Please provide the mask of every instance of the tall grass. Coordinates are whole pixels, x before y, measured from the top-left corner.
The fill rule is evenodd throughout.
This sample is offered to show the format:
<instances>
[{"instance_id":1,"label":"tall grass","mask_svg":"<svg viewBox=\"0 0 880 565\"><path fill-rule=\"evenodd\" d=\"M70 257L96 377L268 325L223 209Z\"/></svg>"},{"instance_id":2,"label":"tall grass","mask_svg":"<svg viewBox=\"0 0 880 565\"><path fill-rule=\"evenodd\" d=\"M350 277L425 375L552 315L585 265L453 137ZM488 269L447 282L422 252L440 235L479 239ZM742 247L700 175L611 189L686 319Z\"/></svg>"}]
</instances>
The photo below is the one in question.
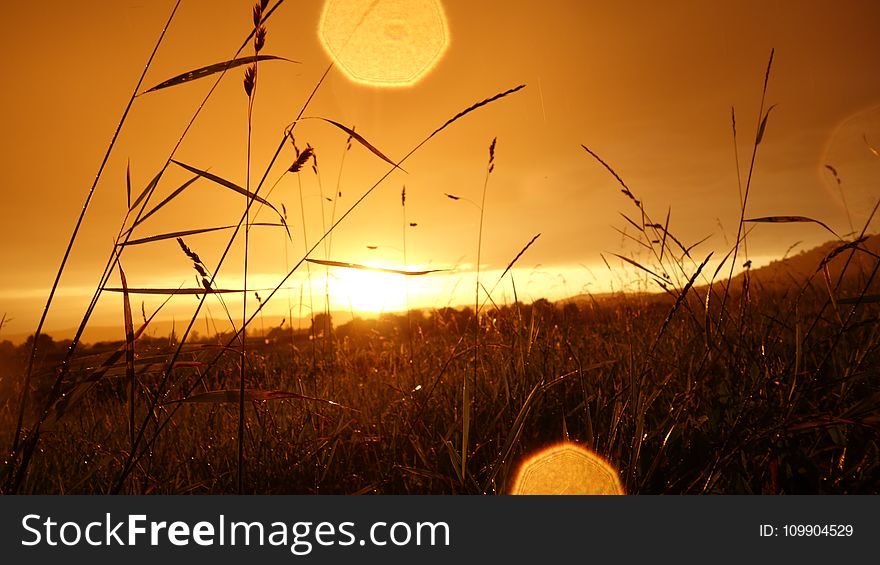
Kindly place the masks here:
<instances>
[{"instance_id":1,"label":"tall grass","mask_svg":"<svg viewBox=\"0 0 880 565\"><path fill-rule=\"evenodd\" d=\"M504 493L521 457L537 448L563 439L583 442L620 468L627 492L711 493L879 492L880 450L875 431L880 422L876 381L880 360L877 285L880 258L866 232L874 213L854 240L838 242L806 280L782 290L766 288L747 271L734 277L740 248L745 246L750 229L771 229L779 222L808 222L828 228L821 220L785 215L749 219L747 209L758 149L766 133L770 110L763 110L773 56L768 63L735 242L710 274L711 253L696 250L704 242L686 243L676 236L671 209L659 223L609 162L584 144L587 154L612 175L635 214L623 216L646 260L617 254L620 260L639 269L662 293L570 302L499 305L492 294L541 234L526 242L492 287L481 280L484 214L489 180L495 165L495 140L490 145L480 204L455 194L480 210L476 247L474 308L388 315L372 321L355 319L322 336L334 355L317 376L315 330L274 332L249 340L248 328L303 267L364 268L329 257L332 234L416 152L459 120L525 88L520 85L470 105L421 138L401 159L390 159L361 131L326 117L318 120L388 165L388 169L337 216L339 180L330 219L317 239L305 242L304 252L250 310L247 306L249 231L259 225L290 236L286 209L273 206L265 180L298 173L314 159L314 148L295 149L293 133L333 65L327 68L284 131L266 167L252 183L253 109L261 64L279 57L262 54L267 19L281 4L257 3L251 32L230 60L173 76L142 95L212 76L216 80L161 169L132 202L129 181L126 213L99 285L70 348L59 352L41 332L45 313L25 354L10 361L21 375L16 406L3 404L1 440L12 446L1 476L4 493L194 493L199 492ZM248 132L246 178L243 186L175 158L176 151L218 83L238 66L245 66ZM244 198L241 216L229 224L140 237L142 222L198 180ZM180 289L141 288L125 276L119 259L127 247L175 238L197 272L200 286ZM135 330L129 296L137 292L196 296L200 299L177 343L161 342L144 334L161 306ZM79 338L103 292L122 292L125 341L109 347L77 348ZM222 304L233 329L205 343L192 340L192 331L209 297ZM183 239L211 231L231 233L212 269ZM243 288L223 288L220 275L235 243L243 244ZM195 175L157 205L149 205L169 165ZM243 297L241 322L234 319L221 298L228 293ZM277 222L254 223L254 203L278 215ZM404 247L407 233L406 198L401 193ZM67 263L65 253L46 310ZM412 386L401 386L400 373L409 371ZM119 271L120 288L110 287L110 276ZM37 362L40 349L48 355L41 368ZM302 223L316 224L302 209ZM312 255L326 245L323 261ZM407 267L396 274L417 277ZM250 45L254 56L240 55Z\"/></svg>"},{"instance_id":2,"label":"tall grass","mask_svg":"<svg viewBox=\"0 0 880 565\"><path fill-rule=\"evenodd\" d=\"M32 340L32 347L24 375L14 436L10 453L13 463L6 466L10 470L16 463L26 468L38 438L38 426L30 436L30 445L24 447L23 452L19 451L23 431L24 415L26 411L35 361L37 354L37 347L41 333L72 250L101 177L137 95L155 56L176 13L180 2L177 0L150 55L142 73L124 109L89 189L53 281ZM6 488L16 489L21 477L9 472L8 476L10 481ZM72 354L76 347L81 332L77 332L70 349Z\"/></svg>"}]
</instances>

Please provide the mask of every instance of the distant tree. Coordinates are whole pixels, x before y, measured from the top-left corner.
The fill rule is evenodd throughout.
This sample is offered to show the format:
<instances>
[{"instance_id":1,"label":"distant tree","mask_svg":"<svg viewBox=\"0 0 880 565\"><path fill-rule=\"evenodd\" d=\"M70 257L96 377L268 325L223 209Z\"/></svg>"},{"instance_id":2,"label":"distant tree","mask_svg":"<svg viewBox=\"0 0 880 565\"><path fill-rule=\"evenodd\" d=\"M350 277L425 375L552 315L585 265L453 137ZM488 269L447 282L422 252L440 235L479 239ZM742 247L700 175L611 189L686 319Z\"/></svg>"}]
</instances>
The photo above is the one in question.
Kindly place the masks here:
<instances>
[{"instance_id":1,"label":"distant tree","mask_svg":"<svg viewBox=\"0 0 880 565\"><path fill-rule=\"evenodd\" d=\"M16 349L13 343L9 340L5 340L0 343L0 359L9 359L13 358L15 353Z\"/></svg>"},{"instance_id":2,"label":"distant tree","mask_svg":"<svg viewBox=\"0 0 880 565\"><path fill-rule=\"evenodd\" d=\"M329 336L333 328L332 321L332 316L328 313L323 312L314 316L312 320L312 332L315 337Z\"/></svg>"},{"instance_id":3,"label":"distant tree","mask_svg":"<svg viewBox=\"0 0 880 565\"><path fill-rule=\"evenodd\" d=\"M37 337L37 355L49 353L55 350L56 346L54 339L49 335L40 333ZM34 336L29 336L25 342L19 347L19 352L25 355L29 355L33 347L34 341Z\"/></svg>"},{"instance_id":4,"label":"distant tree","mask_svg":"<svg viewBox=\"0 0 880 565\"><path fill-rule=\"evenodd\" d=\"M580 310L577 304L573 302L569 302L564 305L562 313L563 313L563 318L566 323L571 324L577 322L580 318Z\"/></svg>"},{"instance_id":5,"label":"distant tree","mask_svg":"<svg viewBox=\"0 0 880 565\"><path fill-rule=\"evenodd\" d=\"M555 305L544 298L539 298L533 302L532 307L533 312L540 316L543 319L549 321L553 321L557 312Z\"/></svg>"}]
</instances>

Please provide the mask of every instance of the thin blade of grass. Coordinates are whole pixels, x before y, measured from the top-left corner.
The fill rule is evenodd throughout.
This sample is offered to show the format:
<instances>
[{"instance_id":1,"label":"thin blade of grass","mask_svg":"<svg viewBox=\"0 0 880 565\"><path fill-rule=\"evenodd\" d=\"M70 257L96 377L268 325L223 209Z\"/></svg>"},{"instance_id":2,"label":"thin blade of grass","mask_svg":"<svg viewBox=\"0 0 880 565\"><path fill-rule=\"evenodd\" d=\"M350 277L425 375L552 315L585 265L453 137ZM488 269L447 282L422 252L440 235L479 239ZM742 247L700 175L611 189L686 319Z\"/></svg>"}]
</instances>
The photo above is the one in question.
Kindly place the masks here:
<instances>
[{"instance_id":1,"label":"thin blade of grass","mask_svg":"<svg viewBox=\"0 0 880 565\"><path fill-rule=\"evenodd\" d=\"M449 439L444 439L444 444L450 459L451 465L460 483L464 484L464 478L461 471L460 464L461 459L453 444Z\"/></svg>"},{"instance_id":2,"label":"thin blade of grass","mask_svg":"<svg viewBox=\"0 0 880 565\"><path fill-rule=\"evenodd\" d=\"M293 399L322 402L334 406L346 408L334 401L304 395L290 391L275 389L244 389L244 400L261 402L274 400ZM183 399L168 401L163 404L192 403L238 403L241 399L241 391L237 389L227 389L225 390L216 390L198 394Z\"/></svg>"},{"instance_id":3,"label":"thin blade of grass","mask_svg":"<svg viewBox=\"0 0 880 565\"><path fill-rule=\"evenodd\" d=\"M258 61L279 60L295 63L299 62L277 56L267 55L258 55L256 56L249 56L232 59L224 62L212 64L183 73L164 81L145 91L141 95L196 80L243 65L247 65Z\"/></svg>"},{"instance_id":4,"label":"thin blade of grass","mask_svg":"<svg viewBox=\"0 0 880 565\"><path fill-rule=\"evenodd\" d=\"M880 302L880 295L876 294L870 295L864 295L859 297L845 298L838 299L838 304L850 305L866 303L875 303Z\"/></svg>"},{"instance_id":5,"label":"thin blade of grass","mask_svg":"<svg viewBox=\"0 0 880 565\"><path fill-rule=\"evenodd\" d=\"M113 369L126 352L126 348L124 344L107 357L96 370L90 373L83 380L73 383L73 388L54 402L50 410L45 423L50 426L61 419L69 408L85 395L94 383L98 381ZM137 340L146 329L149 324L169 301L169 296L134 333L133 340Z\"/></svg>"},{"instance_id":6,"label":"thin blade of grass","mask_svg":"<svg viewBox=\"0 0 880 565\"><path fill-rule=\"evenodd\" d=\"M728 251L722 259L710 280L714 282L726 262L734 255L737 248L738 247L734 246ZM747 230L746 235L749 235L754 227Z\"/></svg>"},{"instance_id":7,"label":"thin blade of grass","mask_svg":"<svg viewBox=\"0 0 880 565\"><path fill-rule=\"evenodd\" d=\"M657 230L662 232L664 235L664 239L671 241L687 256L690 257L689 252L690 249L709 238L710 236L707 237L690 247L685 247L685 245L668 230L668 217L667 220L667 225L657 224L647 224L648 227L652 227ZM668 244L667 242L667 247L672 247Z\"/></svg>"},{"instance_id":8,"label":"thin blade of grass","mask_svg":"<svg viewBox=\"0 0 880 565\"><path fill-rule=\"evenodd\" d=\"M270 208L277 214L281 216L280 212L270 203L266 200L228 180L203 170L201 170L173 159L170 161L185 169L196 174L234 191L246 197L254 200Z\"/></svg>"},{"instance_id":9,"label":"thin blade of grass","mask_svg":"<svg viewBox=\"0 0 880 565\"><path fill-rule=\"evenodd\" d=\"M539 382L534 385L521 406L507 435L504 443L502 447L484 486L484 492L495 478L501 467L500 463L508 460L514 447L518 443L526 420L532 409L534 399L538 393L542 388L543 383Z\"/></svg>"},{"instance_id":10,"label":"thin blade of grass","mask_svg":"<svg viewBox=\"0 0 880 565\"><path fill-rule=\"evenodd\" d=\"M499 278L499 280L503 279L507 273L522 256L541 235L541 233L538 233L526 244L507 266Z\"/></svg>"},{"instance_id":11,"label":"thin blade of grass","mask_svg":"<svg viewBox=\"0 0 880 565\"><path fill-rule=\"evenodd\" d=\"M150 211L141 216L135 223L132 228L132 229L142 223L159 210L175 198L180 194L194 182L200 178L200 176L196 175L179 187L157 205L153 207Z\"/></svg>"},{"instance_id":12,"label":"thin blade of grass","mask_svg":"<svg viewBox=\"0 0 880 565\"><path fill-rule=\"evenodd\" d=\"M130 159L127 164L126 173L126 183L127 205L128 209L131 210L131 186L130 163Z\"/></svg>"},{"instance_id":13,"label":"thin blade of grass","mask_svg":"<svg viewBox=\"0 0 880 565\"><path fill-rule=\"evenodd\" d=\"M643 233L644 231L644 226L641 226L638 224L633 220L626 215L621 212L619 212L620 215L632 225L640 232Z\"/></svg>"},{"instance_id":14,"label":"thin blade of grass","mask_svg":"<svg viewBox=\"0 0 880 565\"><path fill-rule=\"evenodd\" d=\"M770 216L766 217L754 218L742 220L745 222L760 223L814 223L819 225L824 228L836 237L840 239L840 236L824 223L818 220L802 216Z\"/></svg>"},{"instance_id":15,"label":"thin blade of grass","mask_svg":"<svg viewBox=\"0 0 880 565\"><path fill-rule=\"evenodd\" d=\"M134 333L127 282L124 272L121 265L119 265L120 280L122 285L125 338L126 376L129 382L130 387L129 406L129 429L130 441L133 445L135 434L135 421L134 417L135 405L136 379L134 364Z\"/></svg>"},{"instance_id":16,"label":"thin blade of grass","mask_svg":"<svg viewBox=\"0 0 880 565\"><path fill-rule=\"evenodd\" d=\"M410 276L419 276L437 272L443 272L447 269L441 269L414 271L386 268L370 266L352 263L318 259L306 258L307 262L320 265L380 272Z\"/></svg>"},{"instance_id":17,"label":"thin blade of grass","mask_svg":"<svg viewBox=\"0 0 880 565\"><path fill-rule=\"evenodd\" d=\"M128 378L127 367L125 361L121 364L116 364L107 368L103 368L83 378L78 378L74 385L90 384L94 384L102 380L123 377ZM154 361L148 362L142 362L138 359L135 363L134 368L137 375L142 378L147 375L161 375L167 367L167 363ZM180 361L174 367L195 369L207 367L207 363L200 361ZM125 344L120 347L124 350Z\"/></svg>"},{"instance_id":18,"label":"thin blade of grass","mask_svg":"<svg viewBox=\"0 0 880 565\"><path fill-rule=\"evenodd\" d=\"M333 125L340 129L349 135L349 137L354 139L375 155L392 166L405 172L399 165L390 159L378 149L359 134L352 129L340 123L333 120L321 117L305 117L300 120L312 119L316 119L324 121Z\"/></svg>"},{"instance_id":19,"label":"thin blade of grass","mask_svg":"<svg viewBox=\"0 0 880 565\"><path fill-rule=\"evenodd\" d=\"M614 169L593 151L582 143L581 147L586 151L608 171L618 182L622 188L622 193L635 203L641 209L641 202L636 198L627 185Z\"/></svg>"},{"instance_id":20,"label":"thin blade of grass","mask_svg":"<svg viewBox=\"0 0 880 565\"><path fill-rule=\"evenodd\" d=\"M816 270L817 274L821 270L837 256L849 249L856 249L862 243L868 240L869 236L862 236L853 241L849 242L834 249L824 258Z\"/></svg>"},{"instance_id":21,"label":"thin blade of grass","mask_svg":"<svg viewBox=\"0 0 880 565\"><path fill-rule=\"evenodd\" d=\"M662 262L666 246L667 237L669 233L668 229L671 215L671 208L669 206L666 219L665 224L663 228L663 237L661 243L661 247L660 252L659 261Z\"/></svg>"},{"instance_id":22,"label":"thin blade of grass","mask_svg":"<svg viewBox=\"0 0 880 565\"><path fill-rule=\"evenodd\" d=\"M106 287L102 290L106 292L126 292L130 294L170 295L191 295L214 294L240 293L244 292L243 290L231 289L216 289L212 288L209 290L203 287L195 288L130 288L124 291L122 288L112 287Z\"/></svg>"},{"instance_id":23,"label":"thin blade of grass","mask_svg":"<svg viewBox=\"0 0 880 565\"><path fill-rule=\"evenodd\" d=\"M634 260L618 254L614 253L609 253L628 263L649 274L653 276L659 280L665 282L664 278L653 271Z\"/></svg>"},{"instance_id":24,"label":"thin blade of grass","mask_svg":"<svg viewBox=\"0 0 880 565\"><path fill-rule=\"evenodd\" d=\"M163 168L158 172L139 195L134 202L130 205L129 210L130 211L137 207L146 196L155 189L165 169Z\"/></svg>"},{"instance_id":25,"label":"thin blade of grass","mask_svg":"<svg viewBox=\"0 0 880 565\"><path fill-rule=\"evenodd\" d=\"M636 244L646 249L651 250L652 246L637 238L614 226L611 226L612 229L618 233L623 237L630 240Z\"/></svg>"},{"instance_id":26,"label":"thin blade of grass","mask_svg":"<svg viewBox=\"0 0 880 565\"><path fill-rule=\"evenodd\" d=\"M460 112L451 118L429 135L427 139L432 138L453 123L459 119L483 106L491 103L521 90L526 87L525 83L500 93L476 103L464 110Z\"/></svg>"},{"instance_id":27,"label":"thin blade of grass","mask_svg":"<svg viewBox=\"0 0 880 565\"><path fill-rule=\"evenodd\" d=\"M692 250L712 237L712 235L710 234L701 239L684 249L684 252L686 256L690 257L690 251Z\"/></svg>"},{"instance_id":28,"label":"thin blade of grass","mask_svg":"<svg viewBox=\"0 0 880 565\"><path fill-rule=\"evenodd\" d=\"M828 294L829 299L832 305L834 313L839 323L843 328L844 323L839 311L839 305L833 286L827 264L825 264L821 269Z\"/></svg>"},{"instance_id":29,"label":"thin blade of grass","mask_svg":"<svg viewBox=\"0 0 880 565\"><path fill-rule=\"evenodd\" d=\"M164 233L128 241L123 244L127 246L139 245L174 238L226 230L232 229L236 227L231 225L203 228ZM282 223L277 223L257 222L249 225L253 226L285 227Z\"/></svg>"},{"instance_id":30,"label":"thin blade of grass","mask_svg":"<svg viewBox=\"0 0 880 565\"><path fill-rule=\"evenodd\" d=\"M776 106L775 104L770 106L764 115L759 127L756 138L755 144L756 146L760 144L763 138L770 113Z\"/></svg>"},{"instance_id":31,"label":"thin blade of grass","mask_svg":"<svg viewBox=\"0 0 880 565\"><path fill-rule=\"evenodd\" d=\"M663 323L652 348L652 350L656 347L665 331L693 285L705 266L707 265L713 254L714 253L709 253L689 280L678 296L675 303Z\"/></svg>"}]
</instances>

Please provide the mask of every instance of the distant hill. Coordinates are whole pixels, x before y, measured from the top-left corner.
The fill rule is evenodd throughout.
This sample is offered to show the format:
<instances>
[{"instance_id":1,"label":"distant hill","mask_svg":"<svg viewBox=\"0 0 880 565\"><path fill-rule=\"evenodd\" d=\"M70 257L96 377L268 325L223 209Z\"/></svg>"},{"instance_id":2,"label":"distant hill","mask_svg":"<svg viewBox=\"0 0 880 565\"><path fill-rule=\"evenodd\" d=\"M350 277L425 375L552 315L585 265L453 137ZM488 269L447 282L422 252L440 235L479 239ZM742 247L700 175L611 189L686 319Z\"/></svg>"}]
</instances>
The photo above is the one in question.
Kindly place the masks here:
<instances>
[{"instance_id":1,"label":"distant hill","mask_svg":"<svg viewBox=\"0 0 880 565\"><path fill-rule=\"evenodd\" d=\"M850 283L862 284L873 269L880 254L880 233L866 237L858 246L862 251L852 253L851 249L842 248L846 243L839 241L832 241L784 259L773 261L767 265L750 270L752 284L759 284L763 289L778 290L802 286L810 277L817 276L819 281L825 278L821 271L824 265L832 281L837 281L846 265L845 287ZM739 283L744 275L740 274L734 279Z\"/></svg>"},{"instance_id":2,"label":"distant hill","mask_svg":"<svg viewBox=\"0 0 880 565\"><path fill-rule=\"evenodd\" d=\"M821 272L824 264L832 281L836 282L846 264L846 274L842 288L862 288L880 256L880 234L874 234L859 242L858 246L862 251L852 253L850 249L844 249L833 255L844 246L846 242L830 241L813 248L750 270L751 287L774 291L784 291L802 287L812 277L816 283L823 284L824 276ZM669 296L658 288L656 293L623 293L581 294L557 301L562 304L567 303L584 304L598 302L606 304L624 301L639 300L665 300ZM736 293L742 286L743 272L733 278L732 292ZM880 279L872 283L872 289L880 289ZM716 285L724 276L719 275Z\"/></svg>"}]
</instances>

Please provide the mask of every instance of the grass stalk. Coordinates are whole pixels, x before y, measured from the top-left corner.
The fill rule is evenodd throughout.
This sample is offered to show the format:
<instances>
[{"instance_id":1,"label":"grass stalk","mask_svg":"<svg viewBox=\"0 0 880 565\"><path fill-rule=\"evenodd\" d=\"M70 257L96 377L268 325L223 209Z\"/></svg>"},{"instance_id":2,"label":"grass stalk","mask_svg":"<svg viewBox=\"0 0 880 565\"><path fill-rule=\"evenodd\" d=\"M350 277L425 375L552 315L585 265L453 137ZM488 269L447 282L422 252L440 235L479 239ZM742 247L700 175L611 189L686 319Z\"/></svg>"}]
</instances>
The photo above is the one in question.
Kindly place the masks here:
<instances>
[{"instance_id":1,"label":"grass stalk","mask_svg":"<svg viewBox=\"0 0 880 565\"><path fill-rule=\"evenodd\" d=\"M737 234L734 245L733 255L728 276L728 283L722 298L721 311L723 315L719 319L719 324L722 322L724 309L731 290L730 286L737 263L739 248L742 242L746 211L748 203L758 148L762 140L770 110L765 113L764 109L766 101L766 96L775 50L771 49L765 74L758 114L757 116L756 135L752 148L748 172L744 189L741 200L740 219L738 223Z\"/></svg>"},{"instance_id":2,"label":"grass stalk","mask_svg":"<svg viewBox=\"0 0 880 565\"><path fill-rule=\"evenodd\" d=\"M463 378L462 419L461 469L460 474L464 481L467 477L467 462L469 446L472 403L472 388L476 389L479 364L480 303L480 281L481 259L483 227L486 197L489 178L494 169L495 150L497 138L494 138L489 147L489 158L482 191L478 231L475 276L474 329L474 340L473 371L471 381Z\"/></svg>"},{"instance_id":3,"label":"grass stalk","mask_svg":"<svg viewBox=\"0 0 880 565\"><path fill-rule=\"evenodd\" d=\"M89 189L66 247L58 269L56 273L34 334L33 344L29 356L19 403L18 416L11 450L12 454L12 466L16 463L23 430L23 421L26 410L39 339L54 297L92 199L117 140L150 67L180 4L180 0L177 0L163 28L126 105L102 159L93 181ZM15 473L10 473L10 477L19 485L31 456L29 453L26 460L21 461ZM34 447L38 438L39 422L31 433L35 435L31 443ZM17 489L17 484L8 485L13 493ZM75 349L75 341L71 346L71 350Z\"/></svg>"}]
</instances>

